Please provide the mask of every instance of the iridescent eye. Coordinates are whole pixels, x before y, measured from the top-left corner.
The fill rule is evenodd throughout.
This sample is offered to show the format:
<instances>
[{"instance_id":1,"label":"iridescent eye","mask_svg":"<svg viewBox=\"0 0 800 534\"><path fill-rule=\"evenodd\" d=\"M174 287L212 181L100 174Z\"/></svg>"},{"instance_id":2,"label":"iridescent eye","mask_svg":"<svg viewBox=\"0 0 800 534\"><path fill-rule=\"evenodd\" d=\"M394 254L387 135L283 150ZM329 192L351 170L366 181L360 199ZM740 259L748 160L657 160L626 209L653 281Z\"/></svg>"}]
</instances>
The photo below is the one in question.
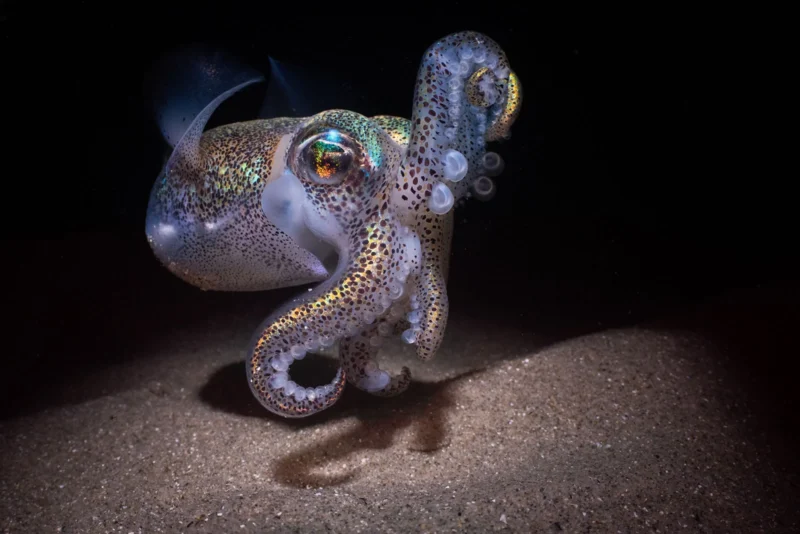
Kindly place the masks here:
<instances>
[{"instance_id":1,"label":"iridescent eye","mask_svg":"<svg viewBox=\"0 0 800 534\"><path fill-rule=\"evenodd\" d=\"M349 137L337 130L330 129L308 136L297 148L297 161L296 170L300 177L311 180L320 184L336 184L340 183L358 168L359 151L355 142Z\"/></svg>"}]
</instances>

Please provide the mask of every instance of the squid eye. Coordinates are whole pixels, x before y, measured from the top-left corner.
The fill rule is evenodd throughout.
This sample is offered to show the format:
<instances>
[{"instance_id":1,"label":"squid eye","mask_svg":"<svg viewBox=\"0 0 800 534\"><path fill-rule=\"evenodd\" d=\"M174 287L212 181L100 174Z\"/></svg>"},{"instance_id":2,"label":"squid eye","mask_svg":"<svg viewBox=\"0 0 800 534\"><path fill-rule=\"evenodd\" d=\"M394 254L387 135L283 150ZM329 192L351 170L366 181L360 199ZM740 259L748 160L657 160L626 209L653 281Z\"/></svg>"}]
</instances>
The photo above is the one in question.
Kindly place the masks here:
<instances>
[{"instance_id":1,"label":"squid eye","mask_svg":"<svg viewBox=\"0 0 800 534\"><path fill-rule=\"evenodd\" d=\"M330 129L309 136L298 146L297 151L296 171L300 177L324 185L333 185L341 183L353 172L358 169L359 161L359 152L357 144L349 137L337 130Z\"/></svg>"}]
</instances>

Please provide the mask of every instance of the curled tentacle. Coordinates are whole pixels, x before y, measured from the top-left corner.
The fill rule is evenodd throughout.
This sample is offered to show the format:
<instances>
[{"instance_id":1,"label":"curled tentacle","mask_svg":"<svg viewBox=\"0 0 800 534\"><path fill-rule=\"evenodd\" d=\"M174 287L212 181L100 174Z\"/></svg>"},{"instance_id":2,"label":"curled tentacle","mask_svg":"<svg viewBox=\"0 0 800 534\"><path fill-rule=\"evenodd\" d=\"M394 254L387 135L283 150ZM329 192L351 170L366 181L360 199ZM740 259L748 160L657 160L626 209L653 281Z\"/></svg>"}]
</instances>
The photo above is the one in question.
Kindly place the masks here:
<instances>
[{"instance_id":1,"label":"curled tentacle","mask_svg":"<svg viewBox=\"0 0 800 534\"><path fill-rule=\"evenodd\" d=\"M511 127L516 120L521 110L522 98L522 86L516 74L512 70L509 73L506 89L507 95L502 109L495 114L490 126L487 130L487 140L491 141L506 140L510 137Z\"/></svg>"},{"instance_id":2,"label":"curled tentacle","mask_svg":"<svg viewBox=\"0 0 800 534\"><path fill-rule=\"evenodd\" d=\"M251 344L247 375L251 390L262 405L270 411L284 417L304 417L321 411L331 406L340 398L344 388L346 378L344 370L340 367L332 381L327 385L315 388L305 388L290 379L289 369L293 361L305 357L307 351L334 343L334 337L325 333L321 336L309 328L316 325L314 319L308 312L308 307L321 297L317 295L295 304L272 315L263 324L256 339Z\"/></svg>"},{"instance_id":3,"label":"curled tentacle","mask_svg":"<svg viewBox=\"0 0 800 534\"><path fill-rule=\"evenodd\" d=\"M313 388L306 388L291 380L288 370L294 358L291 351L281 353L268 359L262 354L252 358L248 367L248 376L251 389L260 403L270 411L278 415L289 418L304 417L321 411L333 405L341 396L345 383L345 372L340 367L331 383Z\"/></svg>"},{"instance_id":4,"label":"curled tentacle","mask_svg":"<svg viewBox=\"0 0 800 534\"><path fill-rule=\"evenodd\" d=\"M267 319L252 346L248 374L253 392L266 408L285 417L298 417L310 415L331 406L340 396L347 373L346 369L340 368L333 382L310 395L298 386L292 396L287 395L286 385L291 389L292 383L286 373L292 360L319 346L359 334L378 318L387 314L393 303L406 293L406 282L410 274L417 271L418 244L414 244L416 237L395 224L391 216L378 213L366 221L365 227L354 234L349 242L355 252L350 259L342 249L341 267L332 279L323 283L305 297L293 301Z\"/></svg>"}]
</instances>

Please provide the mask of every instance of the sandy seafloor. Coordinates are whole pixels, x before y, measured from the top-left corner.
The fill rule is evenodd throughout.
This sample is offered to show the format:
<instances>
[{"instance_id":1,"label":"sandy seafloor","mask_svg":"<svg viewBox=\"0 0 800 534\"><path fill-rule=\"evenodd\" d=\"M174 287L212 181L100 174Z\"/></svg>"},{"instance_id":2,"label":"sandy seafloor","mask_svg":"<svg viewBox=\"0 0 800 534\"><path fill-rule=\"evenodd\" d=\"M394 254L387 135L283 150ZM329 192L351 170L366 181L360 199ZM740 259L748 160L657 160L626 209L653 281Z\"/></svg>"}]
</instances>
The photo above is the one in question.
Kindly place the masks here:
<instances>
[{"instance_id":1,"label":"sandy seafloor","mask_svg":"<svg viewBox=\"0 0 800 534\"><path fill-rule=\"evenodd\" d=\"M454 307L441 353L429 363L416 362L411 349L398 341L387 344L380 358L390 370L409 364L416 381L405 395L384 401L348 388L341 402L320 416L294 421L278 419L259 407L246 384L241 352L268 309L252 306L259 296L194 296L195 302L219 299L188 318L165 324L163 317L186 303L155 314L148 330L115 323L114 340L91 351L126 351L127 356L71 375L49 391L41 402L9 409L0 424L0 529L12 533L189 532L797 532L799 527L796 387L785 366L787 350L796 352L797 288L779 287L730 293L651 321L557 336L539 334L533 321L518 321L470 307ZM308 371L322 356L301 361ZM321 380L300 368L300 378Z\"/></svg>"}]
</instances>

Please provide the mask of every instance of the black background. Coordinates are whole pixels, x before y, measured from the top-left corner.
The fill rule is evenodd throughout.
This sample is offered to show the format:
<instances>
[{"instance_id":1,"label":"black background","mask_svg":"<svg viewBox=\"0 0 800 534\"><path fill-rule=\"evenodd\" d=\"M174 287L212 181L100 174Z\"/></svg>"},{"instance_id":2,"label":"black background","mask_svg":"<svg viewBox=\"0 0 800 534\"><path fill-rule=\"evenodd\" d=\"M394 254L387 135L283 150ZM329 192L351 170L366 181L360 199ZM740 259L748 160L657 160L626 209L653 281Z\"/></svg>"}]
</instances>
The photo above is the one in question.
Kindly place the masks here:
<instances>
[{"instance_id":1,"label":"black background","mask_svg":"<svg viewBox=\"0 0 800 534\"><path fill-rule=\"evenodd\" d=\"M132 357L136 344L165 334L177 324L212 321L231 310L261 305L261 295L223 295L198 292L175 279L152 257L143 232L147 196L168 152L149 110L146 80L151 63L176 44L199 41L222 47L268 75L268 56L321 73L310 90L321 102L363 113L409 115L416 71L424 48L448 33L468 29L485 32L503 47L524 88L523 110L508 142L494 147L507 161L493 201L471 203L458 213L450 285L452 305L559 336L652 318L733 288L758 287L796 279L798 261L791 171L775 166L783 148L762 120L782 111L775 103L787 67L772 66L776 47L765 46L756 20L742 20L731 26L720 14L701 19L696 14L576 13L558 17L508 7L449 2L442 9L376 4L367 10L352 4L242 5L141 6L82 3L57 8L5 3L2 14L6 139L3 143L5 203L3 230L11 347L4 357L6 408L23 406L24 394L41 401L40 385L68 381L71 374ZM255 86L222 107L211 123L256 118L265 89ZM294 290L278 291L278 300L289 297Z\"/></svg>"}]
</instances>

